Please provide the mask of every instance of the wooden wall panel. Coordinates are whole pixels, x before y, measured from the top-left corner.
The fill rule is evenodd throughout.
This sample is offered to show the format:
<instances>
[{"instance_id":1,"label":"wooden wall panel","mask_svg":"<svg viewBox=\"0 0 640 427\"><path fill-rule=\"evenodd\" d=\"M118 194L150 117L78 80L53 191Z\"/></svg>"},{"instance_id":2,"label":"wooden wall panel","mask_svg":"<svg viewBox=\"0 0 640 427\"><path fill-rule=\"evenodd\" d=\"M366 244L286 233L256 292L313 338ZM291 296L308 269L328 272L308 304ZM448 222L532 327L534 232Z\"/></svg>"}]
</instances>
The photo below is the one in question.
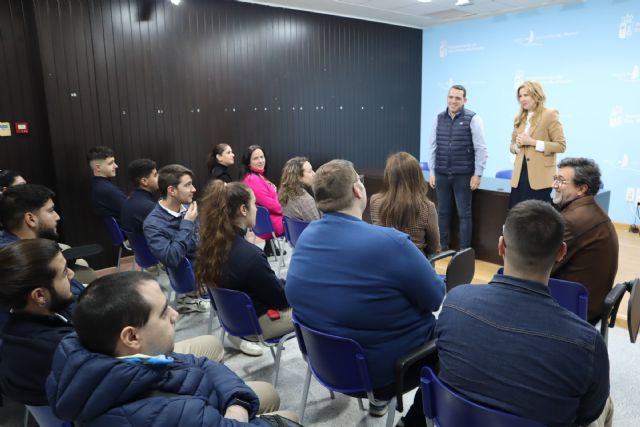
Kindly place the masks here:
<instances>
[{"instance_id":1,"label":"wooden wall panel","mask_svg":"<svg viewBox=\"0 0 640 427\"><path fill-rule=\"evenodd\" d=\"M282 164L293 155L307 155L315 166L337 157L353 160L357 168L383 168L387 154L402 149L418 155L420 125L421 31L365 21L227 1L191 0L176 7L167 1L155 0L148 19L140 20L140 0L31 0L39 50L53 157L67 241L75 244L95 240L107 245L108 239L90 210L87 199L90 177L84 156L89 147L102 143L113 148L121 168L115 183L129 190L125 167L134 158L149 157L161 164L182 163L194 170L199 189L206 182L206 156L212 145L222 141L232 144L239 162L243 150L250 144L262 144L267 152L270 178L278 180Z\"/></svg>"}]
</instances>

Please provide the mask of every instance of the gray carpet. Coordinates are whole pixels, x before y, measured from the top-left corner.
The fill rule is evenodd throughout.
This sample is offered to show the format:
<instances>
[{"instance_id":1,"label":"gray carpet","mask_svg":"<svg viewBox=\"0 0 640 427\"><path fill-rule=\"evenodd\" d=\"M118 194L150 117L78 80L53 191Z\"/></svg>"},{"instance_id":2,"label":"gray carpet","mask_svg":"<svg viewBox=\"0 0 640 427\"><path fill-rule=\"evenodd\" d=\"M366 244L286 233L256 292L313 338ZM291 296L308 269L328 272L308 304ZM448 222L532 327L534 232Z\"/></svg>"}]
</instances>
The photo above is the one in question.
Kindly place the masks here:
<instances>
[{"instance_id":1,"label":"gray carpet","mask_svg":"<svg viewBox=\"0 0 640 427\"><path fill-rule=\"evenodd\" d=\"M614 427L636 427L640 418L640 409L637 405L640 388L640 346L630 344L627 330L619 328L610 329L609 342L609 349L611 368L611 393L615 408ZM359 409L357 400L337 393L335 400L331 399L329 392L312 379L304 422L306 426L320 427L347 426L384 426L386 418L374 418ZM288 409L299 412L301 398L306 369L295 340L291 340L287 344L282 357L279 379L277 387L281 397L281 409ZM267 348L261 357L249 357L230 348L226 342L226 354L224 363L245 380L261 380L271 382L273 377L273 359ZM180 340L207 333L208 314L189 314L178 319L176 340ZM23 406L13 402L5 402L5 406L0 409L0 427L17 427L22 426L24 411ZM413 400L413 392L404 396L405 409L409 406ZM165 287L169 286L166 274L160 274L159 281ZM213 335L220 336L219 322L215 318ZM287 261L287 266L292 251L288 248ZM286 277L286 269L282 269L281 275ZM32 418L29 425L36 425ZM396 414L396 422L400 418L400 414Z\"/></svg>"}]
</instances>

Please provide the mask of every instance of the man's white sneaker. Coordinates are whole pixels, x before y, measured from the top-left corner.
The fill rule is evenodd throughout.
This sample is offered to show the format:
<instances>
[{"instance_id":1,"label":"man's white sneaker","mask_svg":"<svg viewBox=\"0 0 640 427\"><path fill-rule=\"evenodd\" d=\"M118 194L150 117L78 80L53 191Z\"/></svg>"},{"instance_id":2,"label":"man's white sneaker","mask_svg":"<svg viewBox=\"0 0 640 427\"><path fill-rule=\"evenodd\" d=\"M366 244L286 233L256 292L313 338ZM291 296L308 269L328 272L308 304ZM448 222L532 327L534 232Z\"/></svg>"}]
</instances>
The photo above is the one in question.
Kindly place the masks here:
<instances>
[{"instance_id":1,"label":"man's white sneaker","mask_svg":"<svg viewBox=\"0 0 640 427\"><path fill-rule=\"evenodd\" d=\"M227 335L228 340L233 347L239 350L243 353L250 356L261 356L263 353L263 349L259 344L244 340L233 336Z\"/></svg>"}]
</instances>

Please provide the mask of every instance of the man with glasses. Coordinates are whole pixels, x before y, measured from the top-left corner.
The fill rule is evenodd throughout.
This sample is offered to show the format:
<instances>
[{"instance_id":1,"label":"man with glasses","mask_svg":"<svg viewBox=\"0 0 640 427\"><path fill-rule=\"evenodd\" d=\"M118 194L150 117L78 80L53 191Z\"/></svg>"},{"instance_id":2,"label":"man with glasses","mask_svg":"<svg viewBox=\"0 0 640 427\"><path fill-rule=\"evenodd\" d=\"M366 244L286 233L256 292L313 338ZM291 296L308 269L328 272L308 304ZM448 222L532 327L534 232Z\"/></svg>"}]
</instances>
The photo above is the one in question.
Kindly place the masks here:
<instances>
[{"instance_id":1,"label":"man with glasses","mask_svg":"<svg viewBox=\"0 0 640 427\"><path fill-rule=\"evenodd\" d=\"M589 293L588 320L594 325L600 318L604 301L614 282L617 271L619 247L617 234L611 220L595 201L595 197L601 185L600 171L594 160L583 158L566 158L559 163L553 186L553 201L566 222L564 237L567 247L567 255L555 264L551 274L555 278L577 282L585 286Z\"/></svg>"},{"instance_id":2,"label":"man with glasses","mask_svg":"<svg viewBox=\"0 0 640 427\"><path fill-rule=\"evenodd\" d=\"M373 383L375 400L370 402L369 411L372 416L383 416L387 410L387 402L394 394L394 368L396 360L431 339L435 323L433 312L439 308L445 293L444 285L420 250L412 243L409 236L394 229L369 224L361 220L367 204L366 190L352 163L345 160L333 160L318 168L312 185L318 209L324 213L321 219L311 222L298 241L289 268L285 290L287 298L300 322L319 331L352 339L358 342L364 349ZM425 426L425 419L421 409L421 396L418 392L414 404L405 417L404 426ZM420 378L417 370L405 378L406 387L416 387Z\"/></svg>"}]
</instances>

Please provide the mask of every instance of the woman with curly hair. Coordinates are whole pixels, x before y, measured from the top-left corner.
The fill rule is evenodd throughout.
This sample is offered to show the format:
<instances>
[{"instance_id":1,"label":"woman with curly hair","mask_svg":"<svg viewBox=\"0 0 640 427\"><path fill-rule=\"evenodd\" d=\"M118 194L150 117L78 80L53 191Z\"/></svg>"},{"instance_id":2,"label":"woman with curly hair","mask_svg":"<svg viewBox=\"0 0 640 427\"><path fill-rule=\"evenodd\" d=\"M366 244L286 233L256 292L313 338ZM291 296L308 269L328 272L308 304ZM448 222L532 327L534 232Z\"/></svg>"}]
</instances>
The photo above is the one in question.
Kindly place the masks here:
<instances>
[{"instance_id":1,"label":"woman with curly hair","mask_svg":"<svg viewBox=\"0 0 640 427\"><path fill-rule=\"evenodd\" d=\"M440 242L437 213L434 203L427 198L427 183L424 179L420 165L416 158L405 152L399 152L388 157L384 173L382 191L372 196L370 202L371 219L374 224L395 228L408 234L416 245L420 249L428 256L440 251Z\"/></svg>"},{"instance_id":2,"label":"woman with curly hair","mask_svg":"<svg viewBox=\"0 0 640 427\"><path fill-rule=\"evenodd\" d=\"M320 214L318 210L314 199L311 194L311 187L315 173L308 159L304 157L294 157L286 162L283 168L278 196L285 217L291 218L309 222L320 218Z\"/></svg>"},{"instance_id":3,"label":"woman with curly hair","mask_svg":"<svg viewBox=\"0 0 640 427\"><path fill-rule=\"evenodd\" d=\"M284 282L278 278L270 266L264 252L257 246L245 240L246 231L255 225L256 217L256 199L250 188L243 183L237 182L226 184L218 179L208 184L199 205L200 229L200 241L197 254L196 273L198 283L211 288L226 288L244 292L251 298L265 339L276 337L293 331L293 326L291 321L292 311L285 297ZM279 315L267 315L269 309L275 309Z\"/></svg>"}]
</instances>

